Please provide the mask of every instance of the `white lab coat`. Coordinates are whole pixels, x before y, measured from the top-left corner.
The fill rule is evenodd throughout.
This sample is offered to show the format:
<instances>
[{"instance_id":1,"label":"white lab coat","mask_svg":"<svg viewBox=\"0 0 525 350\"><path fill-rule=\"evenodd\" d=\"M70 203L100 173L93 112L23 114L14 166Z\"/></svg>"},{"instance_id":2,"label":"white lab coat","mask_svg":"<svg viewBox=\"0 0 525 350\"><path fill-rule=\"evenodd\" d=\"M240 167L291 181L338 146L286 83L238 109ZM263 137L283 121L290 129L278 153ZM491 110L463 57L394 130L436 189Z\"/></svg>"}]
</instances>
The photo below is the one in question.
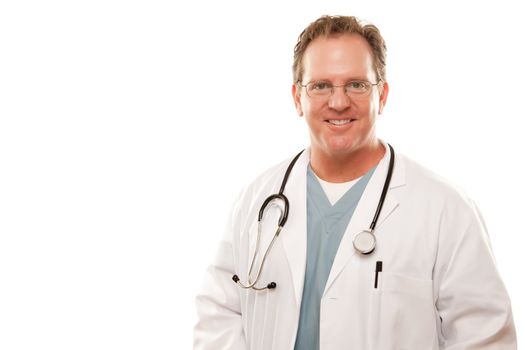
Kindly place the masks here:
<instances>
[{"instance_id":1,"label":"white lab coat","mask_svg":"<svg viewBox=\"0 0 525 350\"><path fill-rule=\"evenodd\" d=\"M356 233L369 227L377 206L388 168L389 150L386 146L387 151L369 182L341 241L321 300L320 321L320 349L418 350L516 349L516 338L509 299L496 268L485 226L474 203L443 180L414 162L396 153L394 171L387 196L376 228L377 246L373 254L363 257L353 249L352 239ZM232 212L231 219L212 265L208 269L203 288L196 300L199 319L194 331L194 349L289 350L294 348L299 317L306 261L306 170L310 156L308 148L298 160L290 176L285 192L291 204L288 221L269 254L260 279L260 286L275 281L278 288L260 292L242 289L231 280L235 273L245 282L255 243L257 214L262 203L270 194L277 193L290 159L266 171L242 192ZM272 207L264 220L262 249L263 253L276 227L279 212ZM383 261L382 271L378 275L378 287L374 288L376 261Z\"/></svg>"}]
</instances>

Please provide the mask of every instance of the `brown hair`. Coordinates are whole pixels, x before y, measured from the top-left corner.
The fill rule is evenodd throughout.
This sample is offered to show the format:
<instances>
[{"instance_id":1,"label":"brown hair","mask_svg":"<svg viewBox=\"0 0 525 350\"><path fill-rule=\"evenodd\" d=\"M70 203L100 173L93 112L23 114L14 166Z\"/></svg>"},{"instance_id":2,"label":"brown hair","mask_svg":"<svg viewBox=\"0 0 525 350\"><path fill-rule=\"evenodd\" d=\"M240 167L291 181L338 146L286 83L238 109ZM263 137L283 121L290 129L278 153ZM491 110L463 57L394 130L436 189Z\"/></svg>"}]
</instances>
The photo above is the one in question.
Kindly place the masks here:
<instances>
[{"instance_id":1,"label":"brown hair","mask_svg":"<svg viewBox=\"0 0 525 350\"><path fill-rule=\"evenodd\" d=\"M372 50L374 63L374 67L378 81L385 81L386 75L386 45L377 27L369 23L365 24L364 22L353 16L331 16L325 15L313 22L299 35L297 43L294 49L293 74L294 84L301 81L304 71L302 59L309 44L315 39L322 36L327 37L339 34L357 34L362 36L368 43Z\"/></svg>"}]
</instances>

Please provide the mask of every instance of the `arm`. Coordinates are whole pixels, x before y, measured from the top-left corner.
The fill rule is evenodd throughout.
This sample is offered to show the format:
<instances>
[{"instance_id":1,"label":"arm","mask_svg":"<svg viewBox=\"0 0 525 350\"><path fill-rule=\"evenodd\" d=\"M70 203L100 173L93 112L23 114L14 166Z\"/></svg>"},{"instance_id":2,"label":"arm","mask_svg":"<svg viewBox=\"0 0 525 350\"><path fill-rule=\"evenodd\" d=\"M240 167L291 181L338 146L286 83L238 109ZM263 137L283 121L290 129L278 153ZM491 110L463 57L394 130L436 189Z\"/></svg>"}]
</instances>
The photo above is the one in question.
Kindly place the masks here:
<instances>
[{"instance_id":1,"label":"arm","mask_svg":"<svg viewBox=\"0 0 525 350\"><path fill-rule=\"evenodd\" d=\"M238 229L237 218L241 215L240 210L233 209L226 231L225 237L220 243L218 251L212 264L207 270L203 286L196 300L198 320L194 330L194 350L211 350L222 349L243 350L247 349L242 326L241 309L239 295L239 287L231 280L235 269L234 236Z\"/></svg>"},{"instance_id":2,"label":"arm","mask_svg":"<svg viewBox=\"0 0 525 350\"><path fill-rule=\"evenodd\" d=\"M510 301L496 268L485 226L479 212L473 203L463 202L455 208L447 208L441 219L439 245L434 272L434 293L437 297L436 306L441 322L439 336L440 350L467 350L471 349L482 350L496 349L501 350L516 350L516 338Z\"/></svg>"}]
</instances>

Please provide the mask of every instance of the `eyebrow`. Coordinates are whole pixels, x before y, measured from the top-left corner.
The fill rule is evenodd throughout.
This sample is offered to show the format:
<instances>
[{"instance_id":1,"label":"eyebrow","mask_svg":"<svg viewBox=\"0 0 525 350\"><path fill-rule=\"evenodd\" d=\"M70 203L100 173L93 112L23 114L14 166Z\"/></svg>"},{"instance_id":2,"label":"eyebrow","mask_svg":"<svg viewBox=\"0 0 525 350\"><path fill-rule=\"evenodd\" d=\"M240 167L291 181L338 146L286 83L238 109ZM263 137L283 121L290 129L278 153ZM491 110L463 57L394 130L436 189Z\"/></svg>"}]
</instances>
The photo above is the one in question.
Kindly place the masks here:
<instances>
[{"instance_id":1,"label":"eyebrow","mask_svg":"<svg viewBox=\"0 0 525 350\"><path fill-rule=\"evenodd\" d=\"M366 78L361 77L357 78L358 77L354 78L349 78L345 80L345 84L349 82L356 81L370 81ZM333 84L333 82L329 79L313 79L308 82L325 82Z\"/></svg>"}]
</instances>

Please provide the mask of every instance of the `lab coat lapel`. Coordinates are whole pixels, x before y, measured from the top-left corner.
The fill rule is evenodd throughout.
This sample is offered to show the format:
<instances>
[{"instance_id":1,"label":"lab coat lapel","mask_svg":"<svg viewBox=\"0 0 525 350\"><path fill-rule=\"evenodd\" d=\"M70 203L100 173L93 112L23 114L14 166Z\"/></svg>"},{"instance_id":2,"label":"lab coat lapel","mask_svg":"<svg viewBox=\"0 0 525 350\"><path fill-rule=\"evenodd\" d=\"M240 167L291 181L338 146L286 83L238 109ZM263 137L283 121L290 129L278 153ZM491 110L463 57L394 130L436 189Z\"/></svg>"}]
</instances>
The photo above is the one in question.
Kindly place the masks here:
<instances>
[{"instance_id":1,"label":"lab coat lapel","mask_svg":"<svg viewBox=\"0 0 525 350\"><path fill-rule=\"evenodd\" d=\"M289 200L289 210L288 220L280 234L291 271L297 305L300 305L302 294L306 263L307 233L306 186L306 175L307 169L310 159L310 149L308 148L303 153L298 160L290 174L284 193Z\"/></svg>"},{"instance_id":2,"label":"lab coat lapel","mask_svg":"<svg viewBox=\"0 0 525 350\"><path fill-rule=\"evenodd\" d=\"M388 146L384 143L386 150L385 155L378 165L368 184L365 189L359 202L349 223L341 241L325 287L324 293L326 293L337 277L348 263L357 253L353 246L353 239L356 234L361 231L369 228L377 207L388 171L390 152ZM386 218L394 211L399 204L391 190L396 187L404 185L405 181L403 162L398 158L395 158L394 170L387 195L379 218L376 224L376 230ZM376 237L379 242L380 238L376 233Z\"/></svg>"}]
</instances>

